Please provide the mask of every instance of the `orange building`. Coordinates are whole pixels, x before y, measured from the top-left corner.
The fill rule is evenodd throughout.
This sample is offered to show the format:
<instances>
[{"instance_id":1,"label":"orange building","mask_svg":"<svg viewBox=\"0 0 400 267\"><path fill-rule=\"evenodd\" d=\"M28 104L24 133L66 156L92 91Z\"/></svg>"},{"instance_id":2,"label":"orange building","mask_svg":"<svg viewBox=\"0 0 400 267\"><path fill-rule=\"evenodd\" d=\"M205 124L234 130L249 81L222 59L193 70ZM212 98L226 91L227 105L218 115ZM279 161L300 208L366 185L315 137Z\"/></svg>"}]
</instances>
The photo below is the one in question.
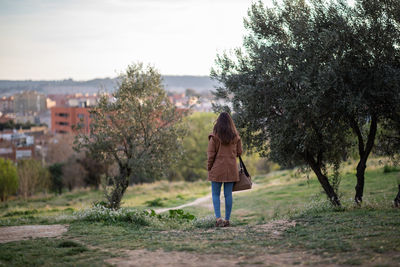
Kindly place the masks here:
<instances>
[{"instance_id":1,"label":"orange building","mask_svg":"<svg viewBox=\"0 0 400 267\"><path fill-rule=\"evenodd\" d=\"M89 127L91 119L90 118L89 108L81 107L51 107L51 131L54 133L58 133L62 134L69 133L77 133L78 131L86 134L90 134L90 127ZM79 126L79 130L73 129Z\"/></svg>"}]
</instances>

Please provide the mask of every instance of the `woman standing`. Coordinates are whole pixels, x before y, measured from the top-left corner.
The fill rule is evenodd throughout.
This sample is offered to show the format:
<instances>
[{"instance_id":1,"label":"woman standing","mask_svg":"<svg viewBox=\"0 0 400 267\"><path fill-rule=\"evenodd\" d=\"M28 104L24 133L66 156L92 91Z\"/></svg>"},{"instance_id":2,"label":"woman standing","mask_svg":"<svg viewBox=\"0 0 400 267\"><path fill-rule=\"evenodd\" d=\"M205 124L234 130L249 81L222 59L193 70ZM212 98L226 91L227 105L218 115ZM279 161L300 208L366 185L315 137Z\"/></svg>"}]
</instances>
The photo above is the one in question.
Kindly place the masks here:
<instances>
[{"instance_id":1,"label":"woman standing","mask_svg":"<svg viewBox=\"0 0 400 267\"><path fill-rule=\"evenodd\" d=\"M216 219L216 227L225 227L230 225L229 221L232 208L232 191L234 182L239 181L238 167L237 166L236 158L242 154L242 147L241 140L231 117L227 112L222 112L219 116L213 128L213 133L209 135L208 153L208 180L211 181L213 203ZM225 210L225 220L222 220L220 210L220 193L222 184L224 184Z\"/></svg>"}]
</instances>

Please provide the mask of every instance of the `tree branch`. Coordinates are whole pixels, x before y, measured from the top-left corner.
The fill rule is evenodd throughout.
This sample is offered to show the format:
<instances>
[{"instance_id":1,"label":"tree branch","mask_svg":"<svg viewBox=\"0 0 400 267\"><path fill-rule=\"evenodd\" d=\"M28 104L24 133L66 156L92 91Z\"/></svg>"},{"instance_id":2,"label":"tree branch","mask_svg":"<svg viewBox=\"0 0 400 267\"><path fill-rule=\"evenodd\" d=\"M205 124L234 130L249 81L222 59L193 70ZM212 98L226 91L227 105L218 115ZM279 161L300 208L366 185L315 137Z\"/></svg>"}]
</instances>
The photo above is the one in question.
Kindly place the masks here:
<instances>
[{"instance_id":1,"label":"tree branch","mask_svg":"<svg viewBox=\"0 0 400 267\"><path fill-rule=\"evenodd\" d=\"M350 124L351 127L354 132L358 138L358 145L360 158L363 158L365 154L364 142L362 134L357 122L356 121L354 117L350 116L349 120Z\"/></svg>"}]
</instances>

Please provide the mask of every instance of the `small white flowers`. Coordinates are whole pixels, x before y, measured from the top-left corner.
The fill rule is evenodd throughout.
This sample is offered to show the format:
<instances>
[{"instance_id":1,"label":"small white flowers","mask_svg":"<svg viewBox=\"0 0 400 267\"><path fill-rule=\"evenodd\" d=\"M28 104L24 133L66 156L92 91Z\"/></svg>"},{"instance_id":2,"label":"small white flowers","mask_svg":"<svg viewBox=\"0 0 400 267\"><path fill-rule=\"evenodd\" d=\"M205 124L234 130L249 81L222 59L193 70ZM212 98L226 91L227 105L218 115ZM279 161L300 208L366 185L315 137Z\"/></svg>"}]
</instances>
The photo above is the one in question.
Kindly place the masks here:
<instances>
[{"instance_id":1,"label":"small white flowers","mask_svg":"<svg viewBox=\"0 0 400 267\"><path fill-rule=\"evenodd\" d=\"M95 205L88 209L82 210L74 213L74 214L78 220L91 221L116 222L129 222L134 223L140 225L149 225L150 223L149 221L150 217L147 212L129 208L121 208L116 210L105 207L101 205Z\"/></svg>"}]
</instances>

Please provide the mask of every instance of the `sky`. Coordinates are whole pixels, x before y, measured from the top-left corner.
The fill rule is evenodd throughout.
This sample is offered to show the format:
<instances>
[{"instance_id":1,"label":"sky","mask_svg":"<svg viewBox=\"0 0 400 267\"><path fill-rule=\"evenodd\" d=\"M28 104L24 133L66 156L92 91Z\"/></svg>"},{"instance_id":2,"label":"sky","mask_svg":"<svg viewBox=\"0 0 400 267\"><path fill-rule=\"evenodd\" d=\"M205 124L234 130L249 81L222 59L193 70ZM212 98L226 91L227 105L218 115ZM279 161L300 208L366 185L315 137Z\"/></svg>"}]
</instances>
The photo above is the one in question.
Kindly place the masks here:
<instances>
[{"instance_id":1,"label":"sky","mask_svg":"<svg viewBox=\"0 0 400 267\"><path fill-rule=\"evenodd\" d=\"M208 75L218 53L241 46L244 33L243 19L253 0L0 0L0 79L15 80L48 80L63 79L86 80L96 78L114 77L125 70L128 65L137 62L154 65L163 75Z\"/></svg>"}]
</instances>

